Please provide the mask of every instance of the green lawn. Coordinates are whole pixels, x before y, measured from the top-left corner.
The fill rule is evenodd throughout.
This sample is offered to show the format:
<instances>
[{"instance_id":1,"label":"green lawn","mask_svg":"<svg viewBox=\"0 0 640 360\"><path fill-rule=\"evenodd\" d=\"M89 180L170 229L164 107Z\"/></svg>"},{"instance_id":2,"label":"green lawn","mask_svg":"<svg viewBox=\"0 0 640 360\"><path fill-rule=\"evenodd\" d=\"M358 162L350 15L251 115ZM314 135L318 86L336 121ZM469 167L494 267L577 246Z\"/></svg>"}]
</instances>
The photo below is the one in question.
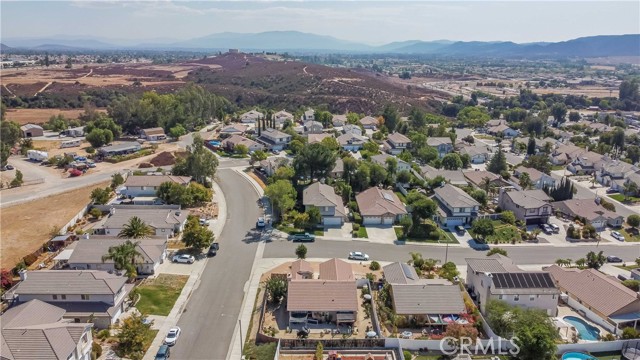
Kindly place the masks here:
<instances>
[{"instance_id":1,"label":"green lawn","mask_svg":"<svg viewBox=\"0 0 640 360\"><path fill-rule=\"evenodd\" d=\"M640 268L640 266L634 262L629 265L625 266L615 266L621 269L623 269L629 271L634 270L632 269Z\"/></svg>"},{"instance_id":2,"label":"green lawn","mask_svg":"<svg viewBox=\"0 0 640 360\"><path fill-rule=\"evenodd\" d=\"M168 316L189 277L184 275L178 275L160 274L157 278L150 280L139 286L136 290L140 295L140 299L136 305L137 309L143 314L148 315L153 315Z\"/></svg>"},{"instance_id":3,"label":"green lawn","mask_svg":"<svg viewBox=\"0 0 640 360\"><path fill-rule=\"evenodd\" d=\"M149 329L147 335L144 340L144 350L145 354L146 352L150 347L153 341L157 335L159 331L160 330Z\"/></svg>"},{"instance_id":4,"label":"green lawn","mask_svg":"<svg viewBox=\"0 0 640 360\"><path fill-rule=\"evenodd\" d=\"M609 197L622 203L626 202L625 201L625 197L623 194L617 193L619 194L606 195ZM633 202L639 202L640 200L640 198L631 196L633 197L629 197L630 201Z\"/></svg>"},{"instance_id":5,"label":"green lawn","mask_svg":"<svg viewBox=\"0 0 640 360\"><path fill-rule=\"evenodd\" d=\"M640 242L640 234L637 234L639 232L636 230L636 235L632 234L633 229L629 228L625 229L626 228L622 228L618 230L625 238L626 243L627 242Z\"/></svg>"},{"instance_id":6,"label":"green lawn","mask_svg":"<svg viewBox=\"0 0 640 360\"><path fill-rule=\"evenodd\" d=\"M365 227L361 226L358 230L357 233L357 237L360 238L368 238L368 235Z\"/></svg>"},{"instance_id":7,"label":"green lawn","mask_svg":"<svg viewBox=\"0 0 640 360\"><path fill-rule=\"evenodd\" d=\"M502 243L511 243L514 238L516 239L516 242L521 242L522 238L518 228L514 225L506 224L498 220L493 220L495 232L494 235L488 236L485 241L487 244ZM475 239L475 235L471 229L469 229L469 234Z\"/></svg>"},{"instance_id":8,"label":"green lawn","mask_svg":"<svg viewBox=\"0 0 640 360\"><path fill-rule=\"evenodd\" d=\"M455 237L449 232L439 229L439 233L440 235L439 239L433 239L421 238L409 237L404 240L411 242L434 243L447 244L445 243L455 244L459 243Z\"/></svg>"},{"instance_id":9,"label":"green lawn","mask_svg":"<svg viewBox=\"0 0 640 360\"><path fill-rule=\"evenodd\" d=\"M563 170L567 167L564 165L552 165L551 168L552 171Z\"/></svg>"}]
</instances>

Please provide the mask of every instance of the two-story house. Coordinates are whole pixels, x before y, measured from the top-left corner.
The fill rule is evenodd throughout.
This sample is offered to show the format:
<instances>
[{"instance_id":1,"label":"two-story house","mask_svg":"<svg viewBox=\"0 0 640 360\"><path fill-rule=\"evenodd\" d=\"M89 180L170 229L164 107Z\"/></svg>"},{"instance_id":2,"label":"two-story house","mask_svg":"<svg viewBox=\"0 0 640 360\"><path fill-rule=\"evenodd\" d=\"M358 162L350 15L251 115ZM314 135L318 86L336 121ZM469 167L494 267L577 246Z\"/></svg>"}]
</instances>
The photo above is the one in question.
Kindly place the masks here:
<instances>
[{"instance_id":1,"label":"two-story house","mask_svg":"<svg viewBox=\"0 0 640 360\"><path fill-rule=\"evenodd\" d=\"M436 149L440 158L444 157L447 154L453 151L454 147L450 137L428 137L427 140L427 145Z\"/></svg>"},{"instance_id":2,"label":"two-story house","mask_svg":"<svg viewBox=\"0 0 640 360\"><path fill-rule=\"evenodd\" d=\"M269 150L276 151L281 151L285 149L292 140L292 136L288 134L274 129L269 128L264 130L263 130L258 138L258 142L263 143Z\"/></svg>"},{"instance_id":3,"label":"two-story house","mask_svg":"<svg viewBox=\"0 0 640 360\"><path fill-rule=\"evenodd\" d=\"M347 215L347 211L342 201L341 196L336 194L334 188L328 185L316 182L304 189L303 194L303 204L307 210L312 207L316 207L320 212L322 218L320 224L324 226L340 226L346 221Z\"/></svg>"},{"instance_id":4,"label":"two-story house","mask_svg":"<svg viewBox=\"0 0 640 360\"><path fill-rule=\"evenodd\" d=\"M367 129L374 130L375 131L378 125L378 121L376 118L369 116L365 116L365 117L359 120L359 123L364 127L362 128Z\"/></svg>"},{"instance_id":5,"label":"two-story house","mask_svg":"<svg viewBox=\"0 0 640 360\"><path fill-rule=\"evenodd\" d=\"M434 219L443 227L452 227L460 225L470 225L473 220L477 217L480 205L477 201L461 189L455 186L448 184L442 186L434 189L434 197L437 201L438 207L438 213Z\"/></svg>"},{"instance_id":6,"label":"two-story house","mask_svg":"<svg viewBox=\"0 0 640 360\"><path fill-rule=\"evenodd\" d=\"M347 124L347 116L344 114L340 114L338 115L333 115L332 118L332 125L335 127L341 127Z\"/></svg>"},{"instance_id":7,"label":"two-story house","mask_svg":"<svg viewBox=\"0 0 640 360\"><path fill-rule=\"evenodd\" d=\"M543 189L544 187L548 187L553 188L556 184L556 180L552 177L536 169L522 166L518 166L514 171L515 177L520 178L521 174L526 173L529 175L529 178L533 187L537 189Z\"/></svg>"},{"instance_id":8,"label":"two-story house","mask_svg":"<svg viewBox=\"0 0 640 360\"><path fill-rule=\"evenodd\" d=\"M142 197L156 196L158 190L161 184L168 182L175 183L185 187L189 185L191 177L167 175L133 175L128 176L124 184L124 189L121 190L120 193L130 198L143 196Z\"/></svg>"},{"instance_id":9,"label":"two-story house","mask_svg":"<svg viewBox=\"0 0 640 360\"><path fill-rule=\"evenodd\" d=\"M256 123L256 122L265 118L263 113L259 112L256 110L251 110L249 111L244 113L240 115L240 121L243 123Z\"/></svg>"},{"instance_id":10,"label":"two-story house","mask_svg":"<svg viewBox=\"0 0 640 360\"><path fill-rule=\"evenodd\" d=\"M560 292L550 273L543 271L524 271L518 267L508 258L499 254L495 254L488 257L466 259L467 267L466 286L472 296L477 302L481 312L485 313L487 303L491 300L503 301L514 306L544 310L548 316L556 316Z\"/></svg>"},{"instance_id":11,"label":"two-story house","mask_svg":"<svg viewBox=\"0 0 640 360\"><path fill-rule=\"evenodd\" d=\"M85 322L75 323L64 319L65 309L37 300L32 300L23 304L9 308L0 317L0 351L2 360L90 360L93 340L91 330L94 324Z\"/></svg>"},{"instance_id":12,"label":"two-story house","mask_svg":"<svg viewBox=\"0 0 640 360\"><path fill-rule=\"evenodd\" d=\"M586 151L569 163L567 167L567 170L576 175L590 175L594 174L597 170L601 168L602 164L603 164L611 160L607 155L603 155L590 151Z\"/></svg>"},{"instance_id":13,"label":"two-story house","mask_svg":"<svg viewBox=\"0 0 640 360\"><path fill-rule=\"evenodd\" d=\"M303 117L302 118L303 122L311 121L315 121L315 110L314 110L310 108L303 113Z\"/></svg>"},{"instance_id":14,"label":"two-story house","mask_svg":"<svg viewBox=\"0 0 640 360\"><path fill-rule=\"evenodd\" d=\"M311 120L307 121L305 121L303 125L304 127L304 133L307 134L322 134L324 129L322 124L319 122Z\"/></svg>"},{"instance_id":15,"label":"two-story house","mask_svg":"<svg viewBox=\"0 0 640 360\"><path fill-rule=\"evenodd\" d=\"M222 148L229 152L234 152L237 145L242 145L248 149L249 153L253 153L255 151L262 150L266 149L264 145L248 138L243 136L237 135L231 135L231 136L223 140L221 144Z\"/></svg>"},{"instance_id":16,"label":"two-story house","mask_svg":"<svg viewBox=\"0 0 640 360\"><path fill-rule=\"evenodd\" d=\"M377 187L372 187L356 195L356 200L362 219L363 225L392 225L395 221L399 221L400 219L408 214L405 206L395 193L391 190L381 189Z\"/></svg>"},{"instance_id":17,"label":"two-story house","mask_svg":"<svg viewBox=\"0 0 640 360\"><path fill-rule=\"evenodd\" d=\"M411 164L405 161L394 156L387 154L383 153L381 154L375 155L370 158L373 163L378 164L386 168L388 167L387 160L390 159L394 159L396 162L396 172L405 171L411 171Z\"/></svg>"},{"instance_id":18,"label":"two-story house","mask_svg":"<svg viewBox=\"0 0 640 360\"><path fill-rule=\"evenodd\" d=\"M129 222L131 218L136 217L140 218L143 222L154 230L156 236L170 237L183 230L187 220L188 212L181 210L179 205L112 205L108 214L105 218L102 223L94 227L94 234L99 235L109 235L116 236Z\"/></svg>"},{"instance_id":19,"label":"two-story house","mask_svg":"<svg viewBox=\"0 0 640 360\"><path fill-rule=\"evenodd\" d=\"M525 222L526 225L539 224L543 224L547 223L549 218L553 213L553 209L550 203L552 200L544 191L536 189L534 190L525 190L519 191L512 188L500 188L498 204L503 211L512 211L517 219Z\"/></svg>"},{"instance_id":20,"label":"two-story house","mask_svg":"<svg viewBox=\"0 0 640 360\"><path fill-rule=\"evenodd\" d=\"M273 114L273 118L275 122L277 128L281 129L286 121L289 121L293 123L294 119L294 115L284 110L282 110Z\"/></svg>"},{"instance_id":21,"label":"two-story house","mask_svg":"<svg viewBox=\"0 0 640 360\"><path fill-rule=\"evenodd\" d=\"M127 284L127 279L104 271L86 270L40 270L21 272L22 281L12 289L11 298L21 304L33 300L39 300L56 306L65 310L64 319L71 319L77 323L91 321L99 328L106 328L115 323L124 310L124 301L134 285Z\"/></svg>"},{"instance_id":22,"label":"two-story house","mask_svg":"<svg viewBox=\"0 0 640 360\"><path fill-rule=\"evenodd\" d=\"M352 124L347 124L342 127L342 133L345 134L350 134L359 136L363 136L363 132L361 128L359 126Z\"/></svg>"},{"instance_id":23,"label":"two-story house","mask_svg":"<svg viewBox=\"0 0 640 360\"><path fill-rule=\"evenodd\" d=\"M404 135L400 133L394 132L388 136L384 144L384 148L389 154L394 155L398 155L403 151L408 149L411 145L411 140Z\"/></svg>"},{"instance_id":24,"label":"two-story house","mask_svg":"<svg viewBox=\"0 0 640 360\"><path fill-rule=\"evenodd\" d=\"M355 152L363 148L364 144L369 140L362 136L350 133L347 133L340 136L336 139L343 150Z\"/></svg>"},{"instance_id":25,"label":"two-story house","mask_svg":"<svg viewBox=\"0 0 640 360\"><path fill-rule=\"evenodd\" d=\"M472 164L481 164L487 162L491 158L492 154L488 146L465 145L460 148L459 151L460 154L463 155L465 154L469 156Z\"/></svg>"}]
</instances>

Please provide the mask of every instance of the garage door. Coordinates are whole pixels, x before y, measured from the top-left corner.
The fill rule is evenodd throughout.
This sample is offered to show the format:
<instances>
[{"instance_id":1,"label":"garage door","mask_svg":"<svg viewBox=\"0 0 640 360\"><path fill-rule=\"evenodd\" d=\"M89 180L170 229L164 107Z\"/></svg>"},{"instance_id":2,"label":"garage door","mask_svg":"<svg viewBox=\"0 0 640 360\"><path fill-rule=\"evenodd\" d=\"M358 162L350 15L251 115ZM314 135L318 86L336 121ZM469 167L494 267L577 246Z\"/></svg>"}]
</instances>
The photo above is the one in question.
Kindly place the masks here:
<instances>
[{"instance_id":1,"label":"garage door","mask_svg":"<svg viewBox=\"0 0 640 360\"><path fill-rule=\"evenodd\" d=\"M464 223L464 218L447 218L446 225L446 226L451 227L461 225L465 224Z\"/></svg>"},{"instance_id":2,"label":"garage door","mask_svg":"<svg viewBox=\"0 0 640 360\"><path fill-rule=\"evenodd\" d=\"M532 225L539 224L543 222L541 218L534 218L532 219L526 219L526 225Z\"/></svg>"},{"instance_id":3,"label":"garage door","mask_svg":"<svg viewBox=\"0 0 640 360\"><path fill-rule=\"evenodd\" d=\"M388 225L392 225L394 222L394 218L392 217L385 217L381 220L383 220L383 224Z\"/></svg>"},{"instance_id":4,"label":"garage door","mask_svg":"<svg viewBox=\"0 0 640 360\"><path fill-rule=\"evenodd\" d=\"M323 224L329 226L337 226L341 225L341 218L337 217L324 217L323 220Z\"/></svg>"},{"instance_id":5,"label":"garage door","mask_svg":"<svg viewBox=\"0 0 640 360\"><path fill-rule=\"evenodd\" d=\"M381 224L382 222L382 217L368 216L363 218L363 224L366 225L372 225Z\"/></svg>"}]
</instances>

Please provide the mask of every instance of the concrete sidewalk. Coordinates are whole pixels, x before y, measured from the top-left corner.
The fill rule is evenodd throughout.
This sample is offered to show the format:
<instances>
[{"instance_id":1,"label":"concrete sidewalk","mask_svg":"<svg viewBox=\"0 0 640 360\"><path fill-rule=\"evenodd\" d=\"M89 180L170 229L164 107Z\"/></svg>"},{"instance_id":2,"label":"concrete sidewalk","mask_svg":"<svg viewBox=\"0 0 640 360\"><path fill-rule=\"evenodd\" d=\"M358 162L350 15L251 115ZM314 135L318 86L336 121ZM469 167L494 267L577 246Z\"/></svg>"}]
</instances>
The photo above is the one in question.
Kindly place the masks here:
<instances>
[{"instance_id":1,"label":"concrete sidewalk","mask_svg":"<svg viewBox=\"0 0 640 360\"><path fill-rule=\"evenodd\" d=\"M165 271L162 271L162 265L159 273L183 273L182 270L189 269L189 278L182 290L171 311L168 316L149 316L154 322L153 328L159 331L142 360L153 360L158 349L162 344L165 337L170 328L176 325L193 291L197 289L200 283L200 278L208 262L208 258L206 257L191 265L186 265L178 271L173 271L172 263L164 264ZM216 241L218 241L226 220L227 214L226 200L219 186L214 182L212 186L214 191L213 201L217 202L219 210L217 219L210 222L209 229L214 233Z\"/></svg>"}]
</instances>

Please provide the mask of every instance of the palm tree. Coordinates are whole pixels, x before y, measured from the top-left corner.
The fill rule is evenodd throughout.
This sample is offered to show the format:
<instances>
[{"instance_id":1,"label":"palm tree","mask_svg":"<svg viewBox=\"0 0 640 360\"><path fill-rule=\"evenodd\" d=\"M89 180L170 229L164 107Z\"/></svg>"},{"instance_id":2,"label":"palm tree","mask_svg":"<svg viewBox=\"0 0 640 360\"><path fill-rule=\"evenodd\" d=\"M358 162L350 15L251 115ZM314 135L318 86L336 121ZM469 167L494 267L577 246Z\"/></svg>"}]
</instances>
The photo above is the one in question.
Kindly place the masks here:
<instances>
[{"instance_id":1,"label":"palm tree","mask_svg":"<svg viewBox=\"0 0 640 360\"><path fill-rule=\"evenodd\" d=\"M627 181L623 186L624 196L625 200L629 200L631 196L637 193L638 189L638 185L635 183L631 181Z\"/></svg>"},{"instance_id":2,"label":"palm tree","mask_svg":"<svg viewBox=\"0 0 640 360\"><path fill-rule=\"evenodd\" d=\"M603 251L601 251L596 254L595 252L591 251L586 255L586 260L588 268L598 269L606 262L606 258L603 253Z\"/></svg>"},{"instance_id":3,"label":"palm tree","mask_svg":"<svg viewBox=\"0 0 640 360\"><path fill-rule=\"evenodd\" d=\"M528 189L531 185L531 179L529 174L525 172L526 173L521 173L519 176L519 184L524 190Z\"/></svg>"},{"instance_id":4,"label":"palm tree","mask_svg":"<svg viewBox=\"0 0 640 360\"><path fill-rule=\"evenodd\" d=\"M155 234L155 232L153 228L149 226L142 220L138 217L134 216L135 217L130 218L128 223L124 227L118 234L118 237L122 238L137 239L142 238L146 238Z\"/></svg>"},{"instance_id":5,"label":"palm tree","mask_svg":"<svg viewBox=\"0 0 640 360\"><path fill-rule=\"evenodd\" d=\"M584 268L586 263L586 259L585 258L581 258L577 260L575 262L578 268L582 269Z\"/></svg>"},{"instance_id":6,"label":"palm tree","mask_svg":"<svg viewBox=\"0 0 640 360\"><path fill-rule=\"evenodd\" d=\"M137 249L139 242L133 242L127 239L125 242L119 245L109 247L108 253L102 256L102 261L103 263L108 260L113 260L116 270L126 270L127 277L134 278L137 276L136 265L137 260L141 258L141 254Z\"/></svg>"},{"instance_id":7,"label":"palm tree","mask_svg":"<svg viewBox=\"0 0 640 360\"><path fill-rule=\"evenodd\" d=\"M491 179L488 177L483 177L481 182L480 184L480 188L484 190L485 192L489 194L491 189L491 184L492 186Z\"/></svg>"}]
</instances>

